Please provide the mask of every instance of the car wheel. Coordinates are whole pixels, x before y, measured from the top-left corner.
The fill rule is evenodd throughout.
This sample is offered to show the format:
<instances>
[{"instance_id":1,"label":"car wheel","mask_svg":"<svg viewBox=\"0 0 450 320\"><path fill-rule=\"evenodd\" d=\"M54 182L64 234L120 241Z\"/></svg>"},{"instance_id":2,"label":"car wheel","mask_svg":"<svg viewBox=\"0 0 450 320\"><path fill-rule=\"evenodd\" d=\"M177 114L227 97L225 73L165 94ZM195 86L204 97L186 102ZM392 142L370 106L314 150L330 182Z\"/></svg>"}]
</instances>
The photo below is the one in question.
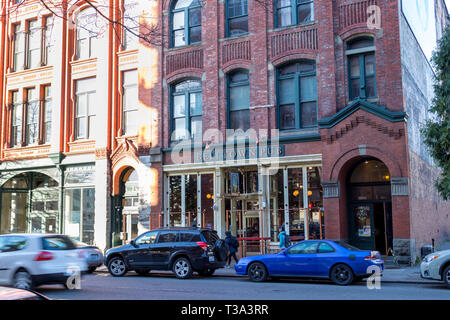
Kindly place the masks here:
<instances>
[{"instance_id":1,"label":"car wheel","mask_svg":"<svg viewBox=\"0 0 450 320\"><path fill-rule=\"evenodd\" d=\"M124 276L126 274L127 270L126 264L125 264L124 260L120 257L113 257L108 264L108 269L111 275L115 276L116 277Z\"/></svg>"},{"instance_id":2,"label":"car wheel","mask_svg":"<svg viewBox=\"0 0 450 320\"><path fill-rule=\"evenodd\" d=\"M346 265L342 264L338 264L332 268L330 277L332 281L336 284L344 286L352 283L354 278L353 275L352 269Z\"/></svg>"},{"instance_id":3,"label":"car wheel","mask_svg":"<svg viewBox=\"0 0 450 320\"><path fill-rule=\"evenodd\" d=\"M447 266L444 270L442 277L448 289L450 289L450 266Z\"/></svg>"},{"instance_id":4,"label":"car wheel","mask_svg":"<svg viewBox=\"0 0 450 320\"><path fill-rule=\"evenodd\" d=\"M250 264L248 271L249 278L253 281L257 282L261 282L266 280L268 276L268 273L265 267L262 263L257 262Z\"/></svg>"},{"instance_id":5,"label":"car wheel","mask_svg":"<svg viewBox=\"0 0 450 320\"><path fill-rule=\"evenodd\" d=\"M151 269L139 269L135 270L136 273L141 276L147 276L149 274L150 270Z\"/></svg>"},{"instance_id":6,"label":"car wheel","mask_svg":"<svg viewBox=\"0 0 450 320\"><path fill-rule=\"evenodd\" d=\"M200 276L208 277L213 275L216 269L204 269L206 270L201 270L197 271Z\"/></svg>"},{"instance_id":7,"label":"car wheel","mask_svg":"<svg viewBox=\"0 0 450 320\"><path fill-rule=\"evenodd\" d=\"M177 258L173 265L173 271L175 275L178 279L187 279L191 277L193 271L190 263L188 259L184 258Z\"/></svg>"},{"instance_id":8,"label":"car wheel","mask_svg":"<svg viewBox=\"0 0 450 320\"><path fill-rule=\"evenodd\" d=\"M33 283L32 279L31 274L24 270L19 270L15 275L14 277L13 284L14 287L19 289L30 290L33 288Z\"/></svg>"}]
</instances>

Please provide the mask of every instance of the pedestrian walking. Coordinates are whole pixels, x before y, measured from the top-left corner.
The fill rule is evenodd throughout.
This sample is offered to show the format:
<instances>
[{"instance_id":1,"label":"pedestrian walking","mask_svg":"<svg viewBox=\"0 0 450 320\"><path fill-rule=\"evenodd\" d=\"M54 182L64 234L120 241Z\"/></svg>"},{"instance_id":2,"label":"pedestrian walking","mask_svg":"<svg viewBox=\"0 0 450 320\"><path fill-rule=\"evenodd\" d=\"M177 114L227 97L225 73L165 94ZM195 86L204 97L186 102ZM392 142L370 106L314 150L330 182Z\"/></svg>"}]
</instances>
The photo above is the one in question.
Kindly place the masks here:
<instances>
[{"instance_id":1,"label":"pedestrian walking","mask_svg":"<svg viewBox=\"0 0 450 320\"><path fill-rule=\"evenodd\" d=\"M280 229L280 232L278 236L279 238L279 248L282 250L290 246L291 244L291 243L290 239L285 230L285 228L283 225Z\"/></svg>"},{"instance_id":2,"label":"pedestrian walking","mask_svg":"<svg viewBox=\"0 0 450 320\"><path fill-rule=\"evenodd\" d=\"M227 265L224 267L229 268L231 267L231 258L235 258L234 259L237 264L239 259L238 259L236 254L238 250L239 246L239 242L236 237L232 236L231 232L229 231L228 231L225 233L226 235L225 241L228 245L229 249L229 253L227 259Z\"/></svg>"}]
</instances>

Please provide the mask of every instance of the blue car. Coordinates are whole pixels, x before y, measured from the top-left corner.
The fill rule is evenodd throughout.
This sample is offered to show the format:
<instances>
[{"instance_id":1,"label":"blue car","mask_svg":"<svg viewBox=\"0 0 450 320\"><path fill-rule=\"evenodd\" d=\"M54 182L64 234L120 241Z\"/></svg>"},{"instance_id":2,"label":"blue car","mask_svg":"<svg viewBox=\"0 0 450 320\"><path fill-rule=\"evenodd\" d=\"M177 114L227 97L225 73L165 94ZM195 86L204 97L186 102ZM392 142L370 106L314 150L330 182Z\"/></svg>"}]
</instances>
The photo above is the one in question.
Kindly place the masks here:
<instances>
[{"instance_id":1,"label":"blue car","mask_svg":"<svg viewBox=\"0 0 450 320\"><path fill-rule=\"evenodd\" d=\"M384 264L378 251L363 251L344 242L323 240L306 240L298 243L283 250L279 253L242 258L235 266L236 274L248 275L251 280L259 282L264 281L269 277L298 277L331 279L335 283L339 285L348 285L355 281L359 281L369 276L375 272L382 272L384 269Z\"/></svg>"}]
</instances>

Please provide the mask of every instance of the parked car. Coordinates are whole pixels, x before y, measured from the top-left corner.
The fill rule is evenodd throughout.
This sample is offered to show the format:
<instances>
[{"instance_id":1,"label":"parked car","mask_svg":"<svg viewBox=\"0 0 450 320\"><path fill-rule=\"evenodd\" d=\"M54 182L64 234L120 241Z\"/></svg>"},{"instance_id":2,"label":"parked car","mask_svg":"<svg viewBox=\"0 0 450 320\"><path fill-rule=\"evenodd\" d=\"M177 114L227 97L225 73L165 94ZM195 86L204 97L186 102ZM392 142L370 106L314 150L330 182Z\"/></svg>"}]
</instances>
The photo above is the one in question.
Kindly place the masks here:
<instances>
[{"instance_id":1,"label":"parked car","mask_svg":"<svg viewBox=\"0 0 450 320\"><path fill-rule=\"evenodd\" d=\"M446 284L450 290L450 250L444 250L440 251L434 252L424 257L424 258L420 265L421 277L425 279L432 279L442 281Z\"/></svg>"},{"instance_id":2,"label":"parked car","mask_svg":"<svg viewBox=\"0 0 450 320\"><path fill-rule=\"evenodd\" d=\"M24 289L31 289L34 287L45 284L63 284L67 286L67 281L69 277L77 272L83 273L87 270L87 265L84 258L69 237L64 235L48 234L11 234L9 235L0 235L0 285L11 285L17 288Z\"/></svg>"},{"instance_id":3,"label":"parked car","mask_svg":"<svg viewBox=\"0 0 450 320\"><path fill-rule=\"evenodd\" d=\"M379 271L380 275L384 269L384 264L380 257L379 251L363 251L346 243L323 240L304 240L284 250L279 253L242 258L235 266L236 274L248 275L251 280L259 282L264 281L269 277L296 277L319 278L331 279L335 283L339 285L348 285L355 281L359 281L371 275L373 271ZM368 268L375 265L375 268L370 269Z\"/></svg>"},{"instance_id":4,"label":"parked car","mask_svg":"<svg viewBox=\"0 0 450 320\"><path fill-rule=\"evenodd\" d=\"M102 250L99 248L95 246L89 245L72 238L72 240L85 257L88 267L88 272L90 273L94 272L97 268L103 265L103 259L104 259Z\"/></svg>"},{"instance_id":5,"label":"parked car","mask_svg":"<svg viewBox=\"0 0 450 320\"><path fill-rule=\"evenodd\" d=\"M16 300L20 300L24 301L29 300L50 300L49 298L39 293L34 291L15 288L5 287L0 287L0 301Z\"/></svg>"},{"instance_id":6,"label":"parked car","mask_svg":"<svg viewBox=\"0 0 450 320\"><path fill-rule=\"evenodd\" d=\"M144 233L128 244L111 249L106 252L104 262L112 276L124 276L128 271L133 270L142 275L146 275L152 270L172 270L176 277L180 279L185 279L190 278L194 271L203 276L210 276L214 273L216 269L224 267L228 252L228 247L224 240L220 239L216 231L208 229L186 228L163 228Z\"/></svg>"}]
</instances>

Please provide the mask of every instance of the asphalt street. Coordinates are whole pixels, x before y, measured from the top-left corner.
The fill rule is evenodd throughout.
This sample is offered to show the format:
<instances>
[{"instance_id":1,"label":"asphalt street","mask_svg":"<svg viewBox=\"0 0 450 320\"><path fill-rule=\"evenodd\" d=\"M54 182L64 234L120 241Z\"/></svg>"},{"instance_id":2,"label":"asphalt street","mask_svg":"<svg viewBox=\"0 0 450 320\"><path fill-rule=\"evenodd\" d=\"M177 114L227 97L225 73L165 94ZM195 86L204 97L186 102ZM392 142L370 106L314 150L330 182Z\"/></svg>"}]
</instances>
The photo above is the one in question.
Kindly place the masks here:
<instances>
[{"instance_id":1,"label":"asphalt street","mask_svg":"<svg viewBox=\"0 0 450 320\"><path fill-rule=\"evenodd\" d=\"M82 277L81 290L66 290L62 285L41 286L36 290L53 299L82 300L394 300L450 300L450 290L440 283L413 284L381 283L380 289L368 289L366 281L342 287L327 281L296 279L287 279L257 283L252 282L245 278L217 276L206 278L195 275L189 280L180 280L169 274L152 273L148 276L139 276L133 272L129 272L126 276L119 278L113 277L106 273L96 273Z\"/></svg>"}]
</instances>

